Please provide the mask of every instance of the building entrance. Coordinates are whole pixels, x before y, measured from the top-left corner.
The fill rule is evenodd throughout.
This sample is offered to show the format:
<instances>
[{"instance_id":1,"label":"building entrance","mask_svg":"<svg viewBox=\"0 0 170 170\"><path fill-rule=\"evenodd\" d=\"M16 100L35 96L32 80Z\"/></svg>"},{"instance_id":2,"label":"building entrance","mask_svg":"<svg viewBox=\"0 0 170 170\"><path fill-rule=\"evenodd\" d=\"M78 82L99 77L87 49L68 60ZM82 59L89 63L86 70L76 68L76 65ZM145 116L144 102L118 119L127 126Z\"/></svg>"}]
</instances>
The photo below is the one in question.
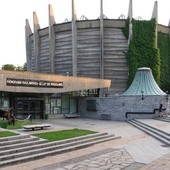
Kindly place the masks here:
<instances>
[{"instance_id":1,"label":"building entrance","mask_svg":"<svg viewBox=\"0 0 170 170\"><path fill-rule=\"evenodd\" d=\"M41 100L15 100L15 113L18 118L18 116L27 117L28 115L32 115L33 120L34 119L36 118L40 119L38 118L43 118L43 101Z\"/></svg>"}]
</instances>

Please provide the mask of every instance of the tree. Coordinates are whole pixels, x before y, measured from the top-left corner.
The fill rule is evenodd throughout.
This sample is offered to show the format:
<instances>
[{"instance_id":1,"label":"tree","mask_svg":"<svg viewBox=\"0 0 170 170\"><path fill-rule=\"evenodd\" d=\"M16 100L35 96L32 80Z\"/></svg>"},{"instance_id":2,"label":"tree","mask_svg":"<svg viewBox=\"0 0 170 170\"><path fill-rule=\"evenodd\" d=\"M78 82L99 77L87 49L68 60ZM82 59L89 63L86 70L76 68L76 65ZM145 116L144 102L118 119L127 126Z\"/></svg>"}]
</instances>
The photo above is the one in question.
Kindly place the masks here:
<instances>
[{"instance_id":1,"label":"tree","mask_svg":"<svg viewBox=\"0 0 170 170\"><path fill-rule=\"evenodd\" d=\"M22 66L16 66L12 64L5 64L2 66L2 70L6 70L15 71L26 71L26 63Z\"/></svg>"},{"instance_id":2,"label":"tree","mask_svg":"<svg viewBox=\"0 0 170 170\"><path fill-rule=\"evenodd\" d=\"M23 71L27 71L27 63L24 63L23 67Z\"/></svg>"},{"instance_id":3,"label":"tree","mask_svg":"<svg viewBox=\"0 0 170 170\"><path fill-rule=\"evenodd\" d=\"M2 66L2 70L10 70L14 71L16 68L17 67L12 64L5 64Z\"/></svg>"},{"instance_id":4,"label":"tree","mask_svg":"<svg viewBox=\"0 0 170 170\"><path fill-rule=\"evenodd\" d=\"M23 67L21 66L17 66L15 69L15 71L23 71Z\"/></svg>"}]
</instances>

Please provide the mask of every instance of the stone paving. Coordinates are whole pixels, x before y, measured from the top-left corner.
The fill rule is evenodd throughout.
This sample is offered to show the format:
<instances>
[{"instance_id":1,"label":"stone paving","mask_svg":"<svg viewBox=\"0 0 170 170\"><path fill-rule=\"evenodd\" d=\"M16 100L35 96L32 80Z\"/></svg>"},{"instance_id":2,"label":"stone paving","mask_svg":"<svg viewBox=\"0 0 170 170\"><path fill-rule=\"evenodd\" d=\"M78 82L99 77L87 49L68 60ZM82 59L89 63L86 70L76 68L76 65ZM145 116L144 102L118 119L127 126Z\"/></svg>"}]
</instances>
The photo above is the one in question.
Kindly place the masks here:
<instances>
[{"instance_id":1,"label":"stone paving","mask_svg":"<svg viewBox=\"0 0 170 170\"><path fill-rule=\"evenodd\" d=\"M62 167L62 168L66 170L78 170L82 169L87 170L87 169L100 170L98 169L104 170L111 169L109 170L116 169L122 169L128 166L133 163L134 163L134 161L131 157L124 149L119 149L121 150L118 150L98 156L88 159L85 160L78 163L72 164L73 165L69 165ZM62 169L60 168L56 168L56 170Z\"/></svg>"},{"instance_id":2,"label":"stone paving","mask_svg":"<svg viewBox=\"0 0 170 170\"><path fill-rule=\"evenodd\" d=\"M87 159L83 161L79 162L75 164L69 165L62 167L63 169L68 170L78 170L82 169L86 170L88 169L99 170L97 169L105 170L109 169L111 170L122 169L128 166L133 163L134 163L134 161L130 155L124 150L122 149L120 149L109 153L100 155L93 158ZM62 168L56 168L56 170L58 169L58 170Z\"/></svg>"},{"instance_id":3,"label":"stone paving","mask_svg":"<svg viewBox=\"0 0 170 170\"><path fill-rule=\"evenodd\" d=\"M53 128L49 130L56 130L74 128L79 128L86 129L95 130L99 132L107 132L110 134L114 134L117 136L121 136L121 139L110 141L100 144L95 145L90 147L66 153L61 154L47 157L42 159L24 163L12 166L1 168L1 170L65 170L113 170L136 170L140 169L145 170L167 170L170 166L170 147L166 147L160 142L141 131L135 128L129 124L125 122L118 122L106 121L83 119L63 119L59 120L49 120L45 123L53 123ZM158 126L159 123L159 129L163 129L166 131L170 128L170 124L166 122L160 122L153 120L145 120L150 124Z\"/></svg>"},{"instance_id":4,"label":"stone paving","mask_svg":"<svg viewBox=\"0 0 170 170\"><path fill-rule=\"evenodd\" d=\"M131 157L125 149L107 149L100 152L99 152L91 154L87 154L86 156L77 158L78 159L74 159L57 164L55 164L38 169L40 170L47 170L45 169L52 170L100 170L120 170L125 168L135 163L134 159ZM77 163L74 163L75 162Z\"/></svg>"}]
</instances>

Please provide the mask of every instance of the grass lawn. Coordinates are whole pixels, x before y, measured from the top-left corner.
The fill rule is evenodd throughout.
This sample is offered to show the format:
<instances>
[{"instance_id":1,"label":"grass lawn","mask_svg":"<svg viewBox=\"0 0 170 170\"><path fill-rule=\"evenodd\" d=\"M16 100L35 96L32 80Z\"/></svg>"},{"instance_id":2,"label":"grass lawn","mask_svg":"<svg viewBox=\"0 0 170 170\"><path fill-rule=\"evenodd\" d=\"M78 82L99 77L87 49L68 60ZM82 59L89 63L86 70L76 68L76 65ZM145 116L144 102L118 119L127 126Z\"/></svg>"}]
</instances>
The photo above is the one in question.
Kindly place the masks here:
<instances>
[{"instance_id":1,"label":"grass lawn","mask_svg":"<svg viewBox=\"0 0 170 170\"><path fill-rule=\"evenodd\" d=\"M33 135L36 136L40 138L46 139L50 142L55 141L66 139L77 137L86 135L91 134L98 133L96 132L87 130L77 129L73 129L69 130L64 130L51 132L36 134Z\"/></svg>"},{"instance_id":2,"label":"grass lawn","mask_svg":"<svg viewBox=\"0 0 170 170\"><path fill-rule=\"evenodd\" d=\"M0 127L7 129L19 129L24 125L31 125L36 123L32 121L33 122L27 121L28 122L17 121L15 122L15 126L11 125L10 126L6 120L4 120L0 119Z\"/></svg>"},{"instance_id":3,"label":"grass lawn","mask_svg":"<svg viewBox=\"0 0 170 170\"><path fill-rule=\"evenodd\" d=\"M0 131L0 138L5 137L7 137L16 135L18 134L13 133L15 132L5 131Z\"/></svg>"}]
</instances>

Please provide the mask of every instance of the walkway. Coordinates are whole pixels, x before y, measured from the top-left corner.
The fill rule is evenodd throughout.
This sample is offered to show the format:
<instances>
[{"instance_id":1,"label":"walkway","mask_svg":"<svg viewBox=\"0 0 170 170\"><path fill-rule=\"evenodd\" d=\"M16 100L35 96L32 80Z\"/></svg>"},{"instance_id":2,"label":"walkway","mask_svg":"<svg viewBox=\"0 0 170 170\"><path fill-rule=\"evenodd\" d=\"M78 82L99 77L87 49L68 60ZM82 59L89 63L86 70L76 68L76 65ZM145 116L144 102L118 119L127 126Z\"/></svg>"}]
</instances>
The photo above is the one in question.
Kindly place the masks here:
<instances>
[{"instance_id":1,"label":"walkway","mask_svg":"<svg viewBox=\"0 0 170 170\"><path fill-rule=\"evenodd\" d=\"M170 147L166 147L160 142L141 131L135 128L129 124L125 122L117 122L96 120L86 119L74 119L61 119L41 121L44 123L49 123L54 125L50 130L59 130L64 129L77 128L93 130L101 132L107 132L110 134L114 134L117 136L121 136L121 139L119 139L99 144L86 148L63 154L47 157L43 159L16 165L9 167L1 168L1 170L34 170L32 169L41 170L92 170L102 170L106 169L115 170L134 170L138 169L147 170L152 170L159 169L166 170L170 165ZM169 131L170 127L170 123L166 122L162 122L157 120L143 120L149 123L166 131ZM40 132L49 131L49 129L47 130L37 131ZM36 133L32 131L28 133Z\"/></svg>"}]
</instances>

